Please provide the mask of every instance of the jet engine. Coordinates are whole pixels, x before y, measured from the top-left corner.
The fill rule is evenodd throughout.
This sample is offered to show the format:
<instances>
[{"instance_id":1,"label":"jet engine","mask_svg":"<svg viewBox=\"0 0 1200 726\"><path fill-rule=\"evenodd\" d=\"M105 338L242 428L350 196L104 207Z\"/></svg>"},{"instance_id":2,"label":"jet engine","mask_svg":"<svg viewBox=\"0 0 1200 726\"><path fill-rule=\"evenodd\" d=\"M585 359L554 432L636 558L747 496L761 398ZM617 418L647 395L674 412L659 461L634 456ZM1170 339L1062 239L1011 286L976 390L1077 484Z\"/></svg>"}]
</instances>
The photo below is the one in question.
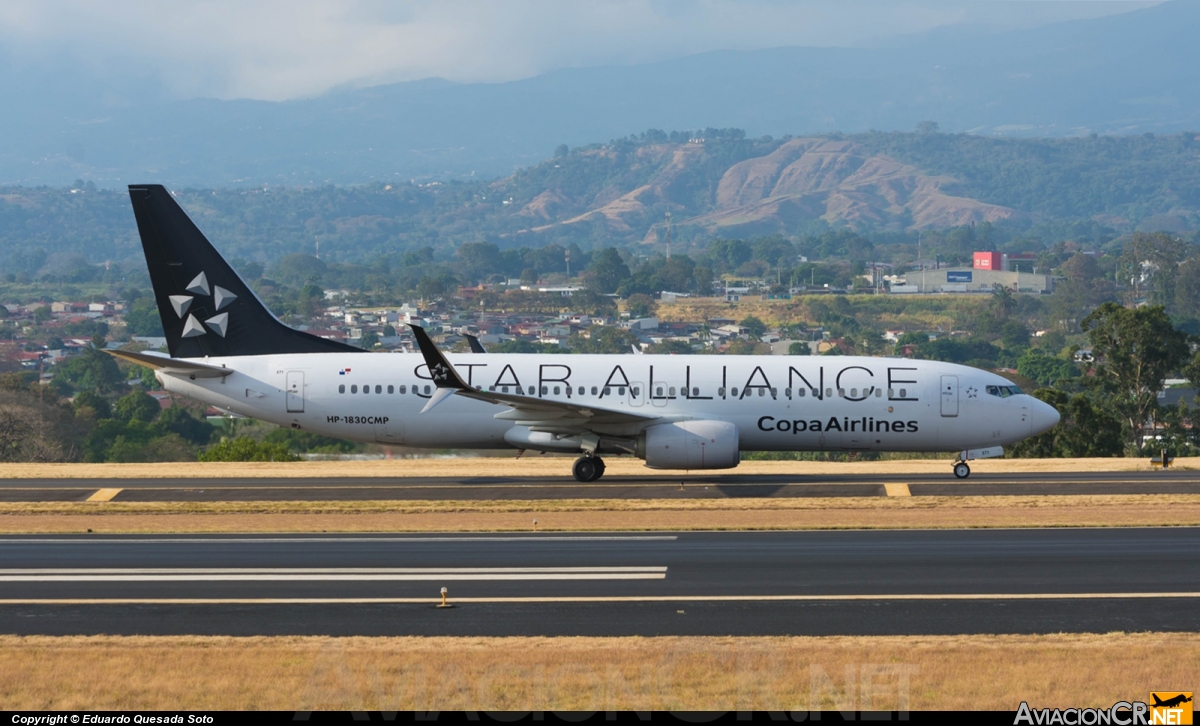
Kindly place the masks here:
<instances>
[{"instance_id":1,"label":"jet engine","mask_svg":"<svg viewBox=\"0 0 1200 726\"><path fill-rule=\"evenodd\" d=\"M657 425L647 428L638 439L636 455L645 461L648 468L667 469L719 469L736 467L740 460L739 438L737 426L726 421L712 420L692 420Z\"/></svg>"}]
</instances>

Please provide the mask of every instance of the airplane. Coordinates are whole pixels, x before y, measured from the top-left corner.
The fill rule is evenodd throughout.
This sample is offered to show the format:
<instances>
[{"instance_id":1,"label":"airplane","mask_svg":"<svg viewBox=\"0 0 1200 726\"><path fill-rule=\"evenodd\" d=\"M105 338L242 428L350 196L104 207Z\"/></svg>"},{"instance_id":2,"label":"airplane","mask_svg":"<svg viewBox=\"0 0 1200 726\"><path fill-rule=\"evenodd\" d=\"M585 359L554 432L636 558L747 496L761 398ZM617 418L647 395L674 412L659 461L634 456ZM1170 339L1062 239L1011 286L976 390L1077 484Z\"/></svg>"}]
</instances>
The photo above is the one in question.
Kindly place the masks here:
<instances>
[{"instance_id":1,"label":"airplane","mask_svg":"<svg viewBox=\"0 0 1200 726\"><path fill-rule=\"evenodd\" d=\"M164 389L239 415L332 437L388 445L475 450L499 449L580 454L571 471L578 482L597 481L605 472L605 455L629 455L643 460L650 469L711 470L736 468L744 451L957 452L952 471L959 479L970 475L969 460L1001 455L1003 447L1054 427L1059 412L994 373L951 363L879 357L604 355L542 356L535 354L444 354L421 326L410 326L420 352L378 354L292 328L277 319L223 258L162 185L130 185L129 192L169 353L108 351L115 356L152 368Z\"/></svg>"},{"instance_id":2,"label":"airplane","mask_svg":"<svg viewBox=\"0 0 1200 726\"><path fill-rule=\"evenodd\" d=\"M1159 699L1157 694L1151 693L1154 702L1151 706L1158 708L1174 708L1180 706L1184 703L1191 702L1193 699L1185 694L1181 694L1168 699L1164 701Z\"/></svg>"}]
</instances>

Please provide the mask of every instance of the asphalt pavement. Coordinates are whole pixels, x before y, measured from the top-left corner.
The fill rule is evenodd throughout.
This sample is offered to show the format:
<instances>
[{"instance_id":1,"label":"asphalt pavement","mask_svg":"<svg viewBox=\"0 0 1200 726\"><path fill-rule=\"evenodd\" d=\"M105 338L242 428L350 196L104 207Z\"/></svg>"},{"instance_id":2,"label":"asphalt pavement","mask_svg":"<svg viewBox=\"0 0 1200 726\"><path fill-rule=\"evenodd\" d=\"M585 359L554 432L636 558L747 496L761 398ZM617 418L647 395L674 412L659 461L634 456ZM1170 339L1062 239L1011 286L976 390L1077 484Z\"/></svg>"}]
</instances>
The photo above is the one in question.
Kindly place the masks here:
<instances>
[{"instance_id":1,"label":"asphalt pavement","mask_svg":"<svg viewBox=\"0 0 1200 726\"><path fill-rule=\"evenodd\" d=\"M79 634L580 635L952 634L1200 630L1200 529L1195 528L1091 529L448 535L110 536L0 536L0 633ZM451 608L437 608L443 586Z\"/></svg>"},{"instance_id":2,"label":"asphalt pavement","mask_svg":"<svg viewBox=\"0 0 1200 726\"><path fill-rule=\"evenodd\" d=\"M657 499L773 497L859 497L888 496L888 486L905 485L910 496L1081 495L1116 494L1200 494L1200 472L1186 470L1102 473L973 474L966 481L953 478L948 462L945 474L865 475L745 475L733 473L626 476L607 475L597 483L582 484L569 477L511 477L497 476L459 477L333 478L11 479L0 483L0 502L84 501L97 498L121 502L206 501L301 501L487 499L576 499L580 498Z\"/></svg>"}]
</instances>

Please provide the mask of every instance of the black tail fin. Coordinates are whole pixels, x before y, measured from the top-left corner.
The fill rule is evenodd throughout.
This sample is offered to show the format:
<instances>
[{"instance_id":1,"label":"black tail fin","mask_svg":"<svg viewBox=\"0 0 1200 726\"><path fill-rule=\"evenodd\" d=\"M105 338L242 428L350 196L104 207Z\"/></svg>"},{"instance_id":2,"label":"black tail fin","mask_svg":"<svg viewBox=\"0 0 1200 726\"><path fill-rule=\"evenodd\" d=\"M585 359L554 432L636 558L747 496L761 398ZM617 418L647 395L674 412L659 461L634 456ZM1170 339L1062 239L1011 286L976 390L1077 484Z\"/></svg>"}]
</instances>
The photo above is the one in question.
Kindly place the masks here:
<instances>
[{"instance_id":1,"label":"black tail fin","mask_svg":"<svg viewBox=\"0 0 1200 726\"><path fill-rule=\"evenodd\" d=\"M129 191L170 355L177 358L321 352L366 352L359 348L308 334L286 326L269 311L209 242L162 185L130 185Z\"/></svg>"}]
</instances>

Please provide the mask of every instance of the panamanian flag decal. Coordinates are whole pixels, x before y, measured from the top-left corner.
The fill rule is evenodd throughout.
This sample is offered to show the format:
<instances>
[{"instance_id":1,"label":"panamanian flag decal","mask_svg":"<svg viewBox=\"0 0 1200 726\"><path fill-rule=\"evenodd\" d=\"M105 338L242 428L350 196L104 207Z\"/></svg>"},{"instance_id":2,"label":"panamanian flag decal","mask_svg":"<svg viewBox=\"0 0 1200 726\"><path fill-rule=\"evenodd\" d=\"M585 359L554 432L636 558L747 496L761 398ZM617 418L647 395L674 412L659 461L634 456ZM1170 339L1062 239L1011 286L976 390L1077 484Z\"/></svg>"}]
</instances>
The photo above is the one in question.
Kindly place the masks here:
<instances>
[{"instance_id":1,"label":"panamanian flag decal","mask_svg":"<svg viewBox=\"0 0 1200 726\"><path fill-rule=\"evenodd\" d=\"M339 375L347 375L351 370L350 368L346 368L339 371Z\"/></svg>"}]
</instances>

